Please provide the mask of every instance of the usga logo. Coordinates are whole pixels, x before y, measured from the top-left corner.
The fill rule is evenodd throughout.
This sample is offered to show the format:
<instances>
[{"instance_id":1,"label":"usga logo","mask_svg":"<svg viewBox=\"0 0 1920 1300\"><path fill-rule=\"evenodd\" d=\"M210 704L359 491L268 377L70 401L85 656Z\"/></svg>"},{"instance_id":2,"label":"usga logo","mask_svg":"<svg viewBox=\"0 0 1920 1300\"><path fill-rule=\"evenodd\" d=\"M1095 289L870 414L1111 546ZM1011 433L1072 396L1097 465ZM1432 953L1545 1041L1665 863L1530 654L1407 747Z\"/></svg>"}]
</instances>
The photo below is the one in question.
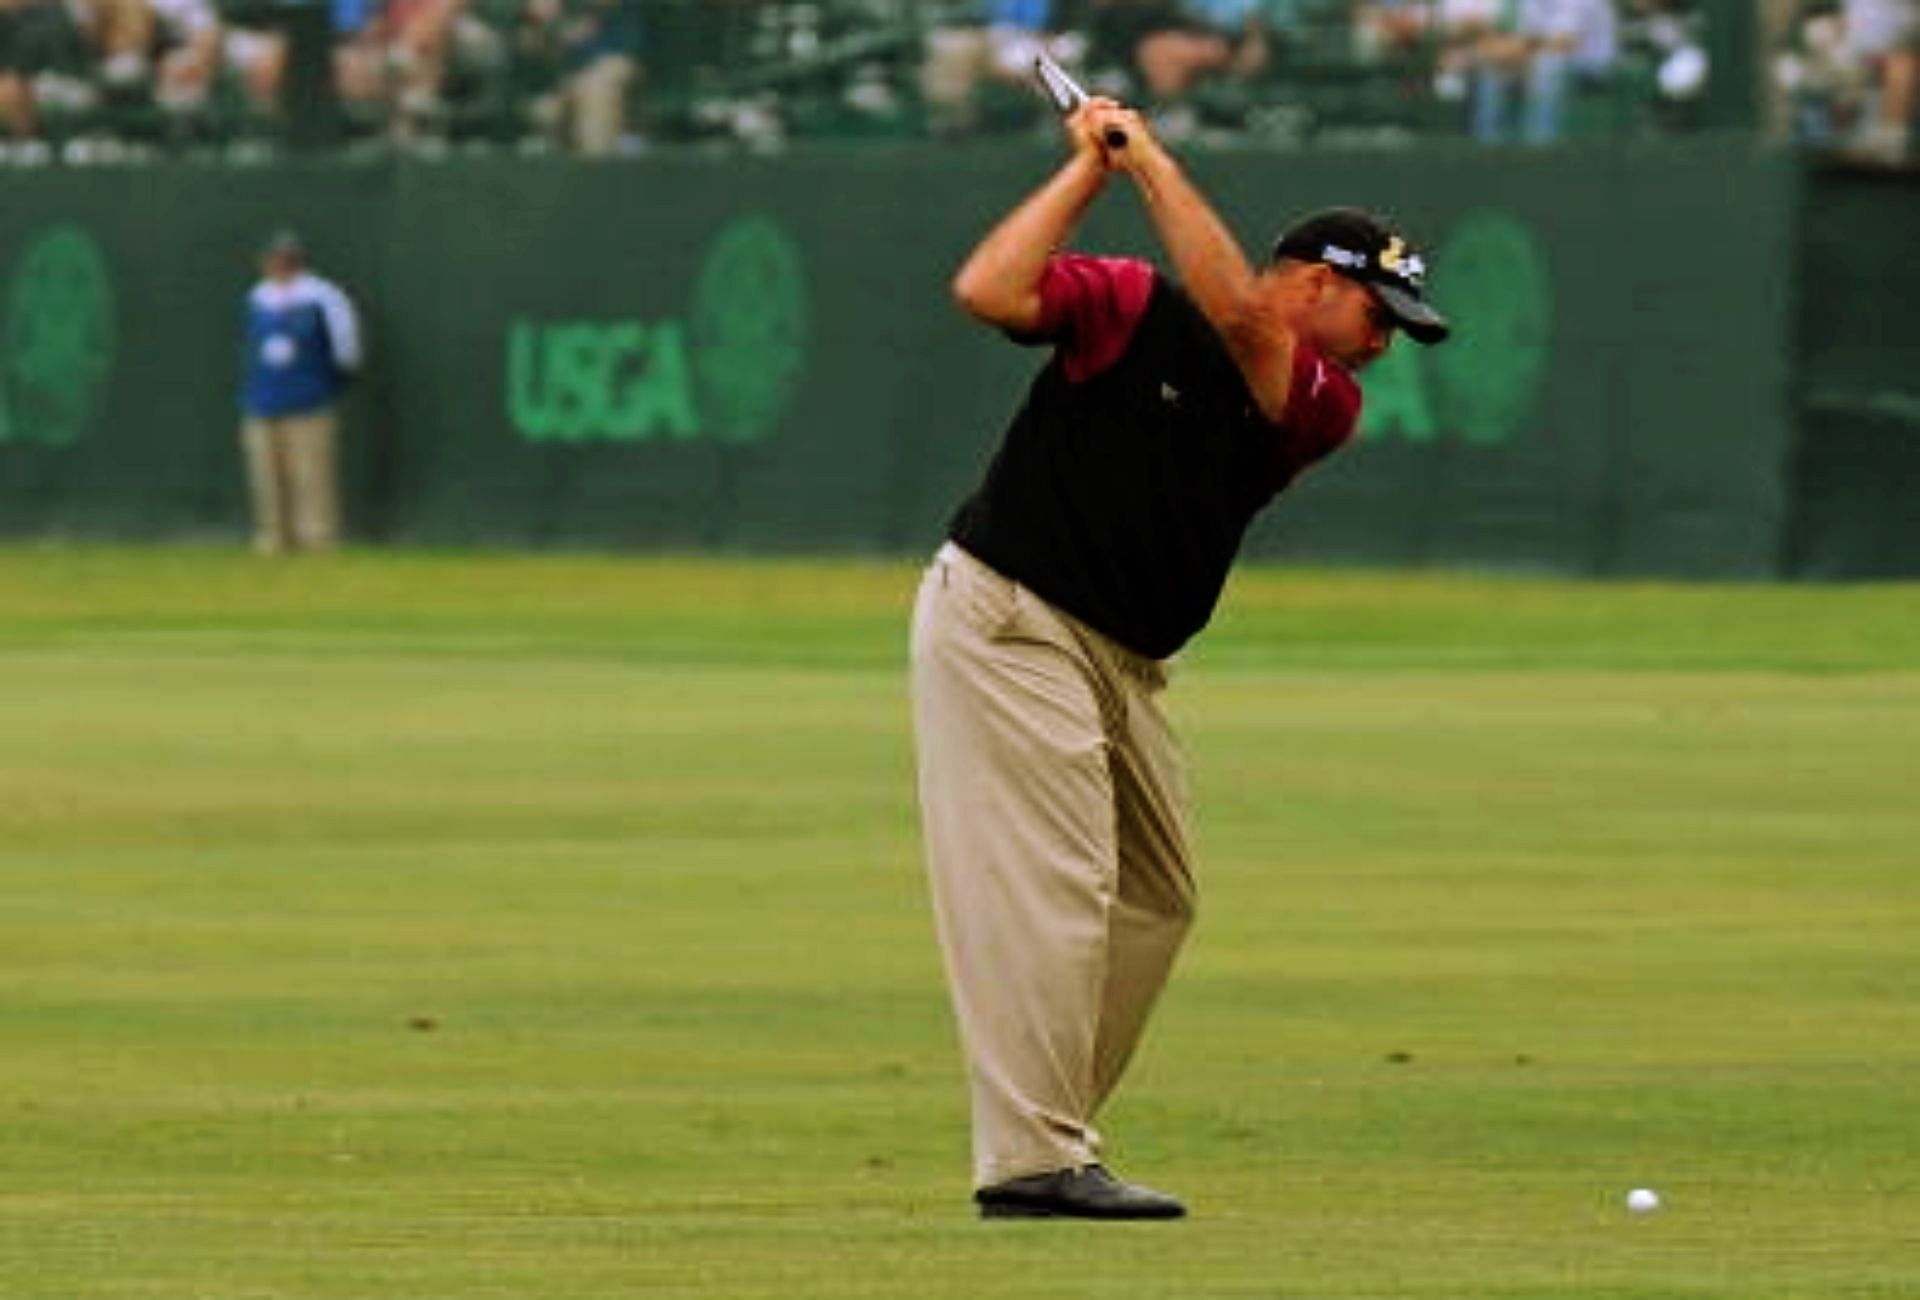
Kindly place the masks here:
<instances>
[{"instance_id":1,"label":"usga logo","mask_svg":"<svg viewBox=\"0 0 1920 1300\"><path fill-rule=\"evenodd\" d=\"M626 443L711 437L727 443L757 442L776 427L803 372L807 339L807 300L798 249L775 222L761 215L733 220L716 235L702 264L690 317L659 320L514 320L507 329L505 369L509 420L521 438L536 443Z\"/></svg>"},{"instance_id":2,"label":"usga logo","mask_svg":"<svg viewBox=\"0 0 1920 1300\"><path fill-rule=\"evenodd\" d=\"M116 355L115 294L107 259L98 243L78 225L62 224L43 232L19 258L0 304L0 440L65 447L78 441L92 428L106 397Z\"/></svg>"},{"instance_id":3,"label":"usga logo","mask_svg":"<svg viewBox=\"0 0 1920 1300\"><path fill-rule=\"evenodd\" d=\"M1454 336L1440 348L1395 346L1365 371L1361 436L1370 439L1429 443L1444 436L1486 446L1511 442L1528 430L1536 399L1551 360L1554 307L1552 270L1543 245L1526 223L1501 210L1480 209L1461 216L1437 252L1433 272L1433 298L1456 324ZM1402 248L1382 254L1383 266L1391 255L1404 266L1417 261Z\"/></svg>"},{"instance_id":4,"label":"usga logo","mask_svg":"<svg viewBox=\"0 0 1920 1300\"><path fill-rule=\"evenodd\" d=\"M536 322L516 319L509 328L507 376L509 415L520 436L532 442L638 441L660 436L688 440L702 432L688 371L683 326L671 320L650 327L638 321L576 321Z\"/></svg>"}]
</instances>

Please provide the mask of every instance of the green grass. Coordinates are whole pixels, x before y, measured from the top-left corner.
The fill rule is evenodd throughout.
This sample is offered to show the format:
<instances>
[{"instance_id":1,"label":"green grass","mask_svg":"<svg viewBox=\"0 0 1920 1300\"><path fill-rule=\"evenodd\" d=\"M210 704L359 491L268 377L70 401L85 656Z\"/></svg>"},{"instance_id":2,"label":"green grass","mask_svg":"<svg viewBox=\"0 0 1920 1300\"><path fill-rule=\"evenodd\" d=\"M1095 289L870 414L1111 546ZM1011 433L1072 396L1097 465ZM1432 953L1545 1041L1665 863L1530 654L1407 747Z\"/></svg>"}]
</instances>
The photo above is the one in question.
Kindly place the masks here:
<instances>
[{"instance_id":1,"label":"green grass","mask_svg":"<svg viewBox=\"0 0 1920 1300\"><path fill-rule=\"evenodd\" d=\"M1920 1292L1920 589L1576 584L1524 579L1248 571L1177 674L1173 703L1195 763L1204 873L1202 924L1108 1127L1120 1168L1189 1197L1197 1216L1181 1225L984 1225L967 1216L963 1101L918 865L902 663L914 565L366 554L284 564L207 551L16 548L0 552L0 1288L4 1300L500 1300L1106 1297L1465 1300L1865 1300ZM1621 1200L1637 1184L1660 1188L1668 1208L1633 1220Z\"/></svg>"}]
</instances>

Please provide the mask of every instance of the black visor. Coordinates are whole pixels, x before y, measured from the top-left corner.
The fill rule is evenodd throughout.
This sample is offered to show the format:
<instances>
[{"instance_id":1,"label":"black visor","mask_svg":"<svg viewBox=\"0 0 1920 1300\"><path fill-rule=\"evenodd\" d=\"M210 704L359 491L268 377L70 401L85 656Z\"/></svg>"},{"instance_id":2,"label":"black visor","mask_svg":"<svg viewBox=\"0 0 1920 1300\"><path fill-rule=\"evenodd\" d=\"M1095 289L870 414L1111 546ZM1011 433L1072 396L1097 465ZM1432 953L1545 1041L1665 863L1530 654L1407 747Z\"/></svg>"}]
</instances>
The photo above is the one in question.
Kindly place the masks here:
<instances>
[{"instance_id":1,"label":"black visor","mask_svg":"<svg viewBox=\"0 0 1920 1300\"><path fill-rule=\"evenodd\" d=\"M1450 336L1450 323L1424 298L1425 256L1379 218L1360 209L1338 208L1315 213L1290 227L1277 239L1272 252L1273 261L1285 259L1324 264L1346 277L1368 286L1398 325L1417 342L1435 345Z\"/></svg>"}]
</instances>

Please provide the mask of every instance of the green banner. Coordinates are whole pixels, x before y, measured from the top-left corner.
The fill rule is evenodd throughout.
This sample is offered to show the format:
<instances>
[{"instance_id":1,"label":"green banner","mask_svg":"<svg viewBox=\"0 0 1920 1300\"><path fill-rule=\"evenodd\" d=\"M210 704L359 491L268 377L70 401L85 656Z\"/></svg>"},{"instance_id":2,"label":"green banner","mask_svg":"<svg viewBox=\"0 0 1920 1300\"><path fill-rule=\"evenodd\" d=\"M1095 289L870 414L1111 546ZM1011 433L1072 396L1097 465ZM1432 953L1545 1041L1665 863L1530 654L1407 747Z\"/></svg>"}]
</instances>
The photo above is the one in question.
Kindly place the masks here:
<instances>
[{"instance_id":1,"label":"green banner","mask_svg":"<svg viewBox=\"0 0 1920 1300\"><path fill-rule=\"evenodd\" d=\"M349 525L356 538L420 543L915 552L932 548L1043 356L972 325L948 304L947 279L974 242L1054 165L1054 152L1038 147L953 151L879 148L780 158L664 157L615 166L499 161L389 167L55 173L20 178L0 222L0 531L13 535L242 536L244 504L235 439L239 315L260 240L290 224L363 309L373 362L347 409ZM1389 211L1431 249L1433 293L1459 322L1456 340L1433 351L1403 343L1369 375L1361 442L1314 472L1258 524L1249 545L1260 555L1397 564L1465 563L1599 573L1769 573L1780 553L1791 402L1785 384L1796 174L1784 160L1729 143L1563 151L1332 155L1196 153L1191 168L1253 248L1309 207L1354 202ZM1090 215L1079 241L1087 249L1158 256L1133 197L1117 184Z\"/></svg>"}]
</instances>

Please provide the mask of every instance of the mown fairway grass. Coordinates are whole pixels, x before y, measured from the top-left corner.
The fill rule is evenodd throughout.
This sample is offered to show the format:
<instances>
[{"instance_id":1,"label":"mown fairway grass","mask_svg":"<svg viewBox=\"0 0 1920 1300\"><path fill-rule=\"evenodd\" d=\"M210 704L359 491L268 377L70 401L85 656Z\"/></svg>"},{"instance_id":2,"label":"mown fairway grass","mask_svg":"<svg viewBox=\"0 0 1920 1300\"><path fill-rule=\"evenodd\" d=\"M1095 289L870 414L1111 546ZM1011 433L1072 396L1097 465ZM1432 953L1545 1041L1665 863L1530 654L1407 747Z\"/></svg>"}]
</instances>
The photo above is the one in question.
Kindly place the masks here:
<instances>
[{"instance_id":1,"label":"mown fairway grass","mask_svg":"<svg viewBox=\"0 0 1920 1300\"><path fill-rule=\"evenodd\" d=\"M1920 590L1559 584L1533 580L1248 571L1179 673L1173 700L1194 759L1205 873L1202 925L1109 1127L1119 1167L1190 1197L1197 1217L1177 1225L979 1224L966 1213L963 1101L917 862L902 660L914 565L360 554L278 565L209 551L0 550L0 1296L7 1300L480 1300L1153 1297L1839 1300L1920 1296ZM1668 1208L1637 1221L1621 1205L1631 1186L1658 1187Z\"/></svg>"}]
</instances>

